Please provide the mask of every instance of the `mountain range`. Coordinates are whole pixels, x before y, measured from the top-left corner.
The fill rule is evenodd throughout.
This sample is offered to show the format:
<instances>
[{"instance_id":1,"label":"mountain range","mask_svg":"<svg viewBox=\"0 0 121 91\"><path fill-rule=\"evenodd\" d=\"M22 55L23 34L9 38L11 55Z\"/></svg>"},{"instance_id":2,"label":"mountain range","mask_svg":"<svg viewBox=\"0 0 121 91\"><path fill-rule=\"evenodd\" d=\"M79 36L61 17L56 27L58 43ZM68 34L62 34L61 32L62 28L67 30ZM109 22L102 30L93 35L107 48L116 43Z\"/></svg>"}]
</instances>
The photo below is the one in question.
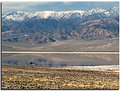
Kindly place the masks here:
<instances>
[{"instance_id":1,"label":"mountain range","mask_svg":"<svg viewBox=\"0 0 121 91\"><path fill-rule=\"evenodd\" d=\"M119 7L112 7L114 8L106 9L108 10L98 8L87 11L74 10L72 11L50 11L30 12L26 12L18 11L12 12L5 14L2 15L2 34L3 38L2 39L3 41L12 42L25 42L42 43L55 42L58 40L74 40L72 39L81 40L92 40L105 39L119 37Z\"/></svg>"}]
</instances>

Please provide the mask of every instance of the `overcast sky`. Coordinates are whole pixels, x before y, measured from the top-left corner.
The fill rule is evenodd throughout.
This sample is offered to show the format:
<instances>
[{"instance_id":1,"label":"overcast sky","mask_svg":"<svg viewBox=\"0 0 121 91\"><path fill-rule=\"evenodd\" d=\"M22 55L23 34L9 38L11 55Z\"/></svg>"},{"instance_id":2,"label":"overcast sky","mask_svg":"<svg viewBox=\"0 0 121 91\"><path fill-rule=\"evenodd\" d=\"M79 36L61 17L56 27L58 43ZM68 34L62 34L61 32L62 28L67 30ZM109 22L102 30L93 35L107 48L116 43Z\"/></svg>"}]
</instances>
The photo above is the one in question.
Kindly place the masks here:
<instances>
[{"instance_id":1,"label":"overcast sky","mask_svg":"<svg viewBox=\"0 0 121 91\"><path fill-rule=\"evenodd\" d=\"M31 12L42 11L61 11L76 10L85 10L83 11L87 10L86 11L91 9L94 8L100 8L107 9L111 8L115 6L119 6L119 3L117 2L3 2L2 5L2 12L4 13L8 13L14 11L18 11L16 10L23 11Z\"/></svg>"}]
</instances>

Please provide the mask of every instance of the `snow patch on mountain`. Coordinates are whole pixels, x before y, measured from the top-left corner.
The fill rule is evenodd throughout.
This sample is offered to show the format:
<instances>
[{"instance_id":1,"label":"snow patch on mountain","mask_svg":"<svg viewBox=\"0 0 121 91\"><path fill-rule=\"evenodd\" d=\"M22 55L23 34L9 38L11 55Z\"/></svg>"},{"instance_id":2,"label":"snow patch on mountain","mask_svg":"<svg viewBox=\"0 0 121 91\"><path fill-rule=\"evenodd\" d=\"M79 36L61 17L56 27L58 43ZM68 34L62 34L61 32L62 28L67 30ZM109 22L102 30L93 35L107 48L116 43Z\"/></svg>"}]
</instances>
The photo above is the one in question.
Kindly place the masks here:
<instances>
[{"instance_id":1,"label":"snow patch on mountain","mask_svg":"<svg viewBox=\"0 0 121 91\"><path fill-rule=\"evenodd\" d=\"M68 11L48 11L32 12L27 12L17 11L8 13L4 15L3 14L3 18L2 16L3 20L9 20L18 21L22 21L26 19L36 18L39 19L47 19L49 18L59 20L57 19L62 19L77 18L75 17L80 18L91 15L96 14L100 15L102 17L110 17L117 16L119 13L119 7L114 7L108 10L101 9L99 8L93 9L89 11L82 11L78 10Z\"/></svg>"}]
</instances>

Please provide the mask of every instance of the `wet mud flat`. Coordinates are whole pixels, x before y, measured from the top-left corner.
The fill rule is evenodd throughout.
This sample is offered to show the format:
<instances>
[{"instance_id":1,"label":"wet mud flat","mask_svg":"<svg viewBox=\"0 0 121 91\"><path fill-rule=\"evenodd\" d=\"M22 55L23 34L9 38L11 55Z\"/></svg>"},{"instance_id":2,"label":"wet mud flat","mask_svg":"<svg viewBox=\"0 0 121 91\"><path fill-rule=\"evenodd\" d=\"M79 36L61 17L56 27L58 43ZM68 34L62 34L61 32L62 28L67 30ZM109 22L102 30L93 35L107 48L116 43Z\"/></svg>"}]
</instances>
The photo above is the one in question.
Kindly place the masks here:
<instances>
[{"instance_id":1,"label":"wet mud flat","mask_svg":"<svg viewBox=\"0 0 121 91\"><path fill-rule=\"evenodd\" d=\"M79 69L60 69L60 67L45 67L27 66L2 66L2 89L38 89L119 89L119 72L115 72L115 69L108 71L87 70Z\"/></svg>"}]
</instances>

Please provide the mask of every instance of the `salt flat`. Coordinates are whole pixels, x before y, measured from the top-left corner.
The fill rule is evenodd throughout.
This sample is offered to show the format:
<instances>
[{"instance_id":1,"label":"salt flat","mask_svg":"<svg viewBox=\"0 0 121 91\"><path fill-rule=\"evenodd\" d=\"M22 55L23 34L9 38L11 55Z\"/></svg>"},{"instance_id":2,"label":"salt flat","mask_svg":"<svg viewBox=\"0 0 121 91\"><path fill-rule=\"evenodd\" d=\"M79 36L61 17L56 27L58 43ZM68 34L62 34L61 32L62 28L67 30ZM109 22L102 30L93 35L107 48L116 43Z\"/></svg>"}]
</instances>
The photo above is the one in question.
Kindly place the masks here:
<instances>
[{"instance_id":1,"label":"salt flat","mask_svg":"<svg viewBox=\"0 0 121 91\"><path fill-rule=\"evenodd\" d=\"M97 66L73 66L59 67L55 69L63 69L76 70L87 70L98 71L102 71L115 72L119 72L119 65L101 65Z\"/></svg>"}]
</instances>

